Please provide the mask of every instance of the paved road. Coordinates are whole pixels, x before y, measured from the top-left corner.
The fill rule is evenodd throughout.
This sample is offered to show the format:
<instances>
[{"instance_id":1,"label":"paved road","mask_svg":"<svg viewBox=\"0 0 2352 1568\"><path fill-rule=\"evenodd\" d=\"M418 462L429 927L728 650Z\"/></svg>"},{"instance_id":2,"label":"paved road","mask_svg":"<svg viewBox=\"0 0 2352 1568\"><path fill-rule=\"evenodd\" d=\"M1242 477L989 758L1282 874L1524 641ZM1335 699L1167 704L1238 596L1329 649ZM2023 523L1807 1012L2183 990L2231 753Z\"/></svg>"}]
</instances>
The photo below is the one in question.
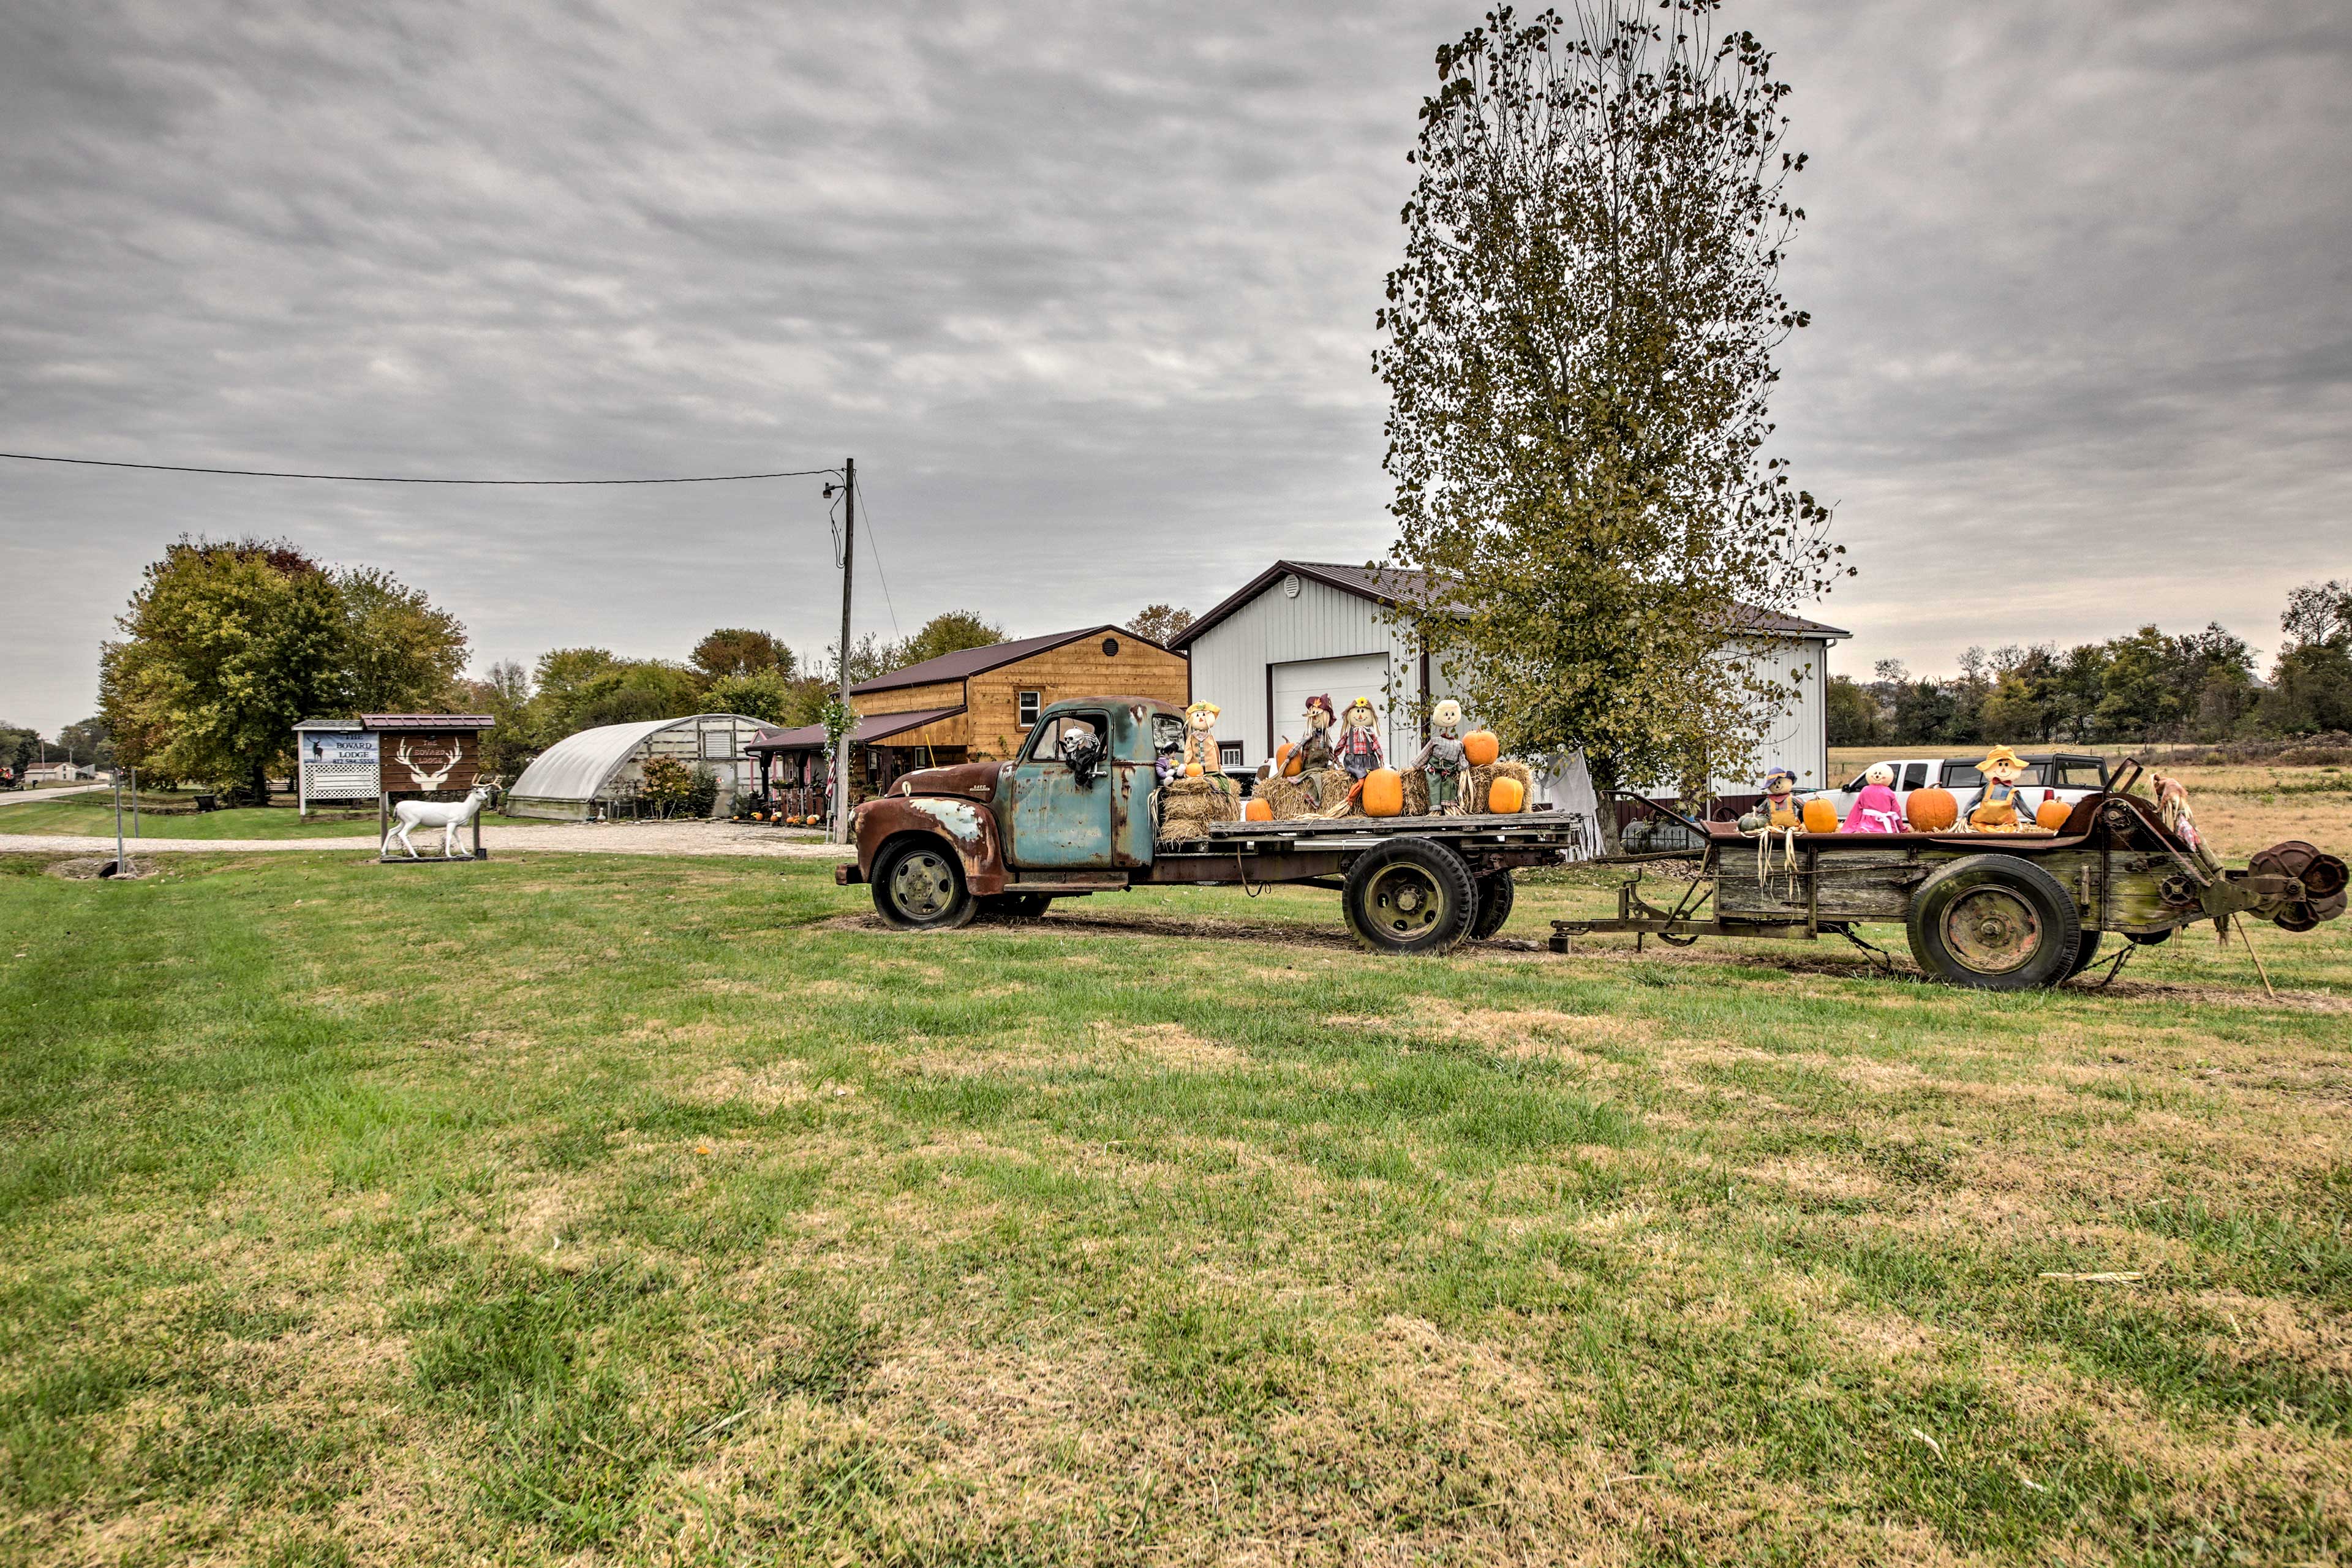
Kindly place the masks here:
<instances>
[{"instance_id":1,"label":"paved road","mask_svg":"<svg viewBox=\"0 0 2352 1568\"><path fill-rule=\"evenodd\" d=\"M53 800L79 795L111 790L111 784L84 784L75 785L0 793L0 806Z\"/></svg>"},{"instance_id":2,"label":"paved road","mask_svg":"<svg viewBox=\"0 0 2352 1568\"><path fill-rule=\"evenodd\" d=\"M725 822L484 826L482 843L494 856L537 850L541 852L723 856L838 859L853 858L854 849L806 837L789 837L762 825ZM372 836L269 839L125 838L125 848L135 854L226 852L373 852L378 841ZM113 837L0 834L0 853L114 854L116 842ZM439 837L420 831L413 836L422 851Z\"/></svg>"}]
</instances>

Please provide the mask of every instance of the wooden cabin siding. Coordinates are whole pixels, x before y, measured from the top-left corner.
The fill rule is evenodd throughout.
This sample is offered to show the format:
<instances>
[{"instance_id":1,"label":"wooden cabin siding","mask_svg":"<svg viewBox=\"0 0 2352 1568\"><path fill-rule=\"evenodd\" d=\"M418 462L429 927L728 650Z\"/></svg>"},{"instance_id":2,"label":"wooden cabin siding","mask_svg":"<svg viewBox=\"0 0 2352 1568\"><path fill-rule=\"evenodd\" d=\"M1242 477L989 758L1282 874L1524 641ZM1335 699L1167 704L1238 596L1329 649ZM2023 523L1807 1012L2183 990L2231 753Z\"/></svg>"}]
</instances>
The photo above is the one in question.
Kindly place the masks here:
<instances>
[{"instance_id":1,"label":"wooden cabin siding","mask_svg":"<svg viewBox=\"0 0 2352 1568\"><path fill-rule=\"evenodd\" d=\"M853 694L853 707L861 717L962 705L965 700L962 681L943 681L910 686L874 692Z\"/></svg>"},{"instance_id":2,"label":"wooden cabin siding","mask_svg":"<svg viewBox=\"0 0 2352 1568\"><path fill-rule=\"evenodd\" d=\"M1112 695L1150 698L1181 707L1189 700L1189 667L1186 658L1123 635L1107 633L1089 637L970 678L965 684L967 713L952 722L966 726L972 759L1005 758L1019 747L1024 732L1019 721L1018 695L1023 690L1041 691L1041 707L1071 698ZM1102 637L1117 635L1120 652L1108 657L1101 651Z\"/></svg>"}]
</instances>

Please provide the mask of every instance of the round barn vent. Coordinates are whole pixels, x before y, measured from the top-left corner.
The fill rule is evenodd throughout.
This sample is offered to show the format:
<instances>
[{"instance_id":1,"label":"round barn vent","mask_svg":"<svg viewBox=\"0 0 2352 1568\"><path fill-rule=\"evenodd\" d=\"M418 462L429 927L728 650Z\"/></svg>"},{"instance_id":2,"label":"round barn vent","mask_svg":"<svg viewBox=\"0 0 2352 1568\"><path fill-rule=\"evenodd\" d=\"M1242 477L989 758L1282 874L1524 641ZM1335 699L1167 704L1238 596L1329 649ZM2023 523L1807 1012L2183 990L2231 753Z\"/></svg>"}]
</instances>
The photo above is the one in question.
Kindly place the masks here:
<instances>
[{"instance_id":1,"label":"round barn vent","mask_svg":"<svg viewBox=\"0 0 2352 1568\"><path fill-rule=\"evenodd\" d=\"M1119 651L1119 641L1114 637L1106 637L1101 645L1101 650L1106 657L1116 657Z\"/></svg>"},{"instance_id":2,"label":"round barn vent","mask_svg":"<svg viewBox=\"0 0 2352 1568\"><path fill-rule=\"evenodd\" d=\"M1297 574L1289 574L1283 579L1282 589L1285 596L1293 599L1298 597L1302 588L1301 579Z\"/></svg>"}]
</instances>

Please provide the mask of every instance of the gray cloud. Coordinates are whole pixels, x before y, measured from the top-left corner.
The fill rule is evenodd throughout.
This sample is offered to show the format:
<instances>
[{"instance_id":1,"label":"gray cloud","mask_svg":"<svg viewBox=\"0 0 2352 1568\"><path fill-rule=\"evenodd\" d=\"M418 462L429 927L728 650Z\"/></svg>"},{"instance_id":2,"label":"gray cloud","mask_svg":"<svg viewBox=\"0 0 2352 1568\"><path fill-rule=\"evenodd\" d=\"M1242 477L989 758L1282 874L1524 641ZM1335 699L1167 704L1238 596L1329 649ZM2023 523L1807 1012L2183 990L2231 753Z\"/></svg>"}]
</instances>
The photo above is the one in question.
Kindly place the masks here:
<instances>
[{"instance_id":1,"label":"gray cloud","mask_svg":"<svg viewBox=\"0 0 2352 1568\"><path fill-rule=\"evenodd\" d=\"M0 447L135 459L525 477L792 468L858 456L898 623L967 605L1028 632L1119 616L1155 597L1205 606L1276 553L1362 559L1387 541L1371 328L1432 49L1475 18L1475 6L1048 8L236 6L25 3L0 22ZM1864 635L1848 655L1942 666L1963 643L2075 637L2215 617L2263 642L2289 584L2347 569L2352 372L2345 308L2351 20L2338 5L1755 4L1732 9L1780 49L1812 169L1790 289L1818 321L1790 350L1780 422L1804 479L1833 500L1863 574L1822 610ZM54 726L92 705L94 647L147 559L178 531L287 533L327 558L390 563L467 619L482 662L579 641L675 656L712 624L761 624L814 648L838 613L821 503L808 484L608 491L386 490L0 466L0 570L16 588L0 714ZM860 624L891 628L880 595L866 595Z\"/></svg>"}]
</instances>

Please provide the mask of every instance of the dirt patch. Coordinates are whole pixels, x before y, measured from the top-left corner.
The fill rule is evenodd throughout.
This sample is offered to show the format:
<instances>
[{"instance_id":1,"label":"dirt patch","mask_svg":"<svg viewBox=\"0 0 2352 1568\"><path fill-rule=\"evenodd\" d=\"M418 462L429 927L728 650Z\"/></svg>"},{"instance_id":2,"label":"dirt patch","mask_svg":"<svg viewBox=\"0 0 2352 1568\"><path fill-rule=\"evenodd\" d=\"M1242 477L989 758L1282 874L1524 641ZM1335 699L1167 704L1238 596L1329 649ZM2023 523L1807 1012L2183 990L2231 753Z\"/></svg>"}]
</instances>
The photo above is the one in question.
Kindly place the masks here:
<instances>
[{"instance_id":1,"label":"dirt patch","mask_svg":"<svg viewBox=\"0 0 2352 1568\"><path fill-rule=\"evenodd\" d=\"M117 869L114 856L78 857L57 861L45 868L45 875L68 880L119 879L136 879L154 875L159 868L156 862L131 857Z\"/></svg>"},{"instance_id":2,"label":"dirt patch","mask_svg":"<svg viewBox=\"0 0 2352 1568\"><path fill-rule=\"evenodd\" d=\"M1114 1048L1141 1055L1170 1067L1188 1070L1220 1071L1243 1066L1247 1058L1244 1053L1232 1047L1203 1040L1180 1024L1169 1023L1128 1027L1097 1023L1093 1028L1098 1041Z\"/></svg>"}]
</instances>

